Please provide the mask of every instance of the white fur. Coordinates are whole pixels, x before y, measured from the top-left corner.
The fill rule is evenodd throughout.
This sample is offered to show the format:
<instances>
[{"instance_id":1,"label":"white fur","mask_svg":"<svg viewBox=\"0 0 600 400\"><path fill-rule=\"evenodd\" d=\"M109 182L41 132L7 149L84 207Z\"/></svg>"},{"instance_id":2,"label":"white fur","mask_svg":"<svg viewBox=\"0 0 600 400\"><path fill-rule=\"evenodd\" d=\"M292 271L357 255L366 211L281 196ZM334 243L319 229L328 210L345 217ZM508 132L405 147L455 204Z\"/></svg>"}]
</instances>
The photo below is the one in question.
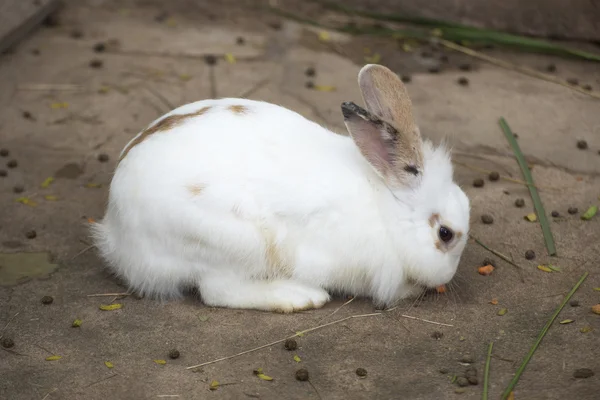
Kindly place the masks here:
<instances>
[{"instance_id":1,"label":"white fur","mask_svg":"<svg viewBox=\"0 0 600 400\"><path fill-rule=\"evenodd\" d=\"M95 241L103 258L135 291L164 298L179 297L183 285L197 286L206 305L288 311L323 306L332 292L369 296L379 305L392 303L415 292L415 283L431 287L447 283L455 273L468 234L469 200L452 180L452 168L447 150L424 143L425 169L418 189L391 191L361 154L351 138L333 133L292 111L269 103L240 99L201 100L179 107L168 114L185 114L210 106L206 113L192 118L166 132L159 131L132 148L116 169L110 189L108 209L102 222L93 226ZM427 222L432 213L439 213L452 228L463 232L463 237L452 251L445 253L435 248L436 232ZM274 244L283 263L289 268L290 276L280 269L269 269L267 259L268 243ZM227 109L231 105L244 105L248 111L238 115ZM186 188L191 185L200 185L205 188L195 196Z\"/></svg>"}]
</instances>

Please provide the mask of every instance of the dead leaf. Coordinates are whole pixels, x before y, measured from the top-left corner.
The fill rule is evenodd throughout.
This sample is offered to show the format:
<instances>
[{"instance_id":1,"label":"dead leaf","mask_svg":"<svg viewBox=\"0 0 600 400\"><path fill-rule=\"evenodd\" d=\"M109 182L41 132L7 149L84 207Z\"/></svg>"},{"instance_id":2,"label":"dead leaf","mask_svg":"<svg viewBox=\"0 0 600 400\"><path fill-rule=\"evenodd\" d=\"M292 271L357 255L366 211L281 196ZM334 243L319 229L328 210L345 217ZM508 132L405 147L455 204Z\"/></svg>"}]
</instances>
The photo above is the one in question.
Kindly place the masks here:
<instances>
[{"instance_id":1,"label":"dead leaf","mask_svg":"<svg viewBox=\"0 0 600 400\"><path fill-rule=\"evenodd\" d=\"M379 53L375 53L371 56L365 56L364 58L366 62L376 64L380 62L381 60L381 56Z\"/></svg>"},{"instance_id":2,"label":"dead leaf","mask_svg":"<svg viewBox=\"0 0 600 400\"><path fill-rule=\"evenodd\" d=\"M590 207L589 207L584 214L581 215L581 219L584 220L589 220L596 215L598 211L598 207L594 205Z\"/></svg>"},{"instance_id":3,"label":"dead leaf","mask_svg":"<svg viewBox=\"0 0 600 400\"><path fill-rule=\"evenodd\" d=\"M109 361L105 361L104 363L107 368L111 369L115 366Z\"/></svg>"},{"instance_id":4,"label":"dead leaf","mask_svg":"<svg viewBox=\"0 0 600 400\"><path fill-rule=\"evenodd\" d=\"M327 92L332 92L336 90L336 87L331 85L314 85L314 89L318 91Z\"/></svg>"},{"instance_id":5,"label":"dead leaf","mask_svg":"<svg viewBox=\"0 0 600 400\"><path fill-rule=\"evenodd\" d=\"M412 52L414 51L413 47L409 44L407 43L403 43L402 46L403 51L406 52Z\"/></svg>"},{"instance_id":6,"label":"dead leaf","mask_svg":"<svg viewBox=\"0 0 600 400\"><path fill-rule=\"evenodd\" d=\"M105 94L109 92L111 87L104 85L98 89L98 93L101 94Z\"/></svg>"},{"instance_id":7,"label":"dead leaf","mask_svg":"<svg viewBox=\"0 0 600 400\"><path fill-rule=\"evenodd\" d=\"M600 287L596 287L592 289L595 291L600 291Z\"/></svg>"},{"instance_id":8,"label":"dead leaf","mask_svg":"<svg viewBox=\"0 0 600 400\"><path fill-rule=\"evenodd\" d=\"M436 292L441 294L446 292L446 288L445 285L441 285L437 287L436 288Z\"/></svg>"},{"instance_id":9,"label":"dead leaf","mask_svg":"<svg viewBox=\"0 0 600 400\"><path fill-rule=\"evenodd\" d=\"M198 316L198 319L202 322L206 322L209 318L209 316L205 315L202 315Z\"/></svg>"},{"instance_id":10,"label":"dead leaf","mask_svg":"<svg viewBox=\"0 0 600 400\"><path fill-rule=\"evenodd\" d=\"M303 335L304 337L304 333L302 331L298 331L297 333L296 331L296 336L302 337Z\"/></svg>"},{"instance_id":11,"label":"dead leaf","mask_svg":"<svg viewBox=\"0 0 600 400\"><path fill-rule=\"evenodd\" d=\"M478 273L481 275L487 276L491 275L491 274L495 268L491 265L486 265L478 268Z\"/></svg>"},{"instance_id":12,"label":"dead leaf","mask_svg":"<svg viewBox=\"0 0 600 400\"><path fill-rule=\"evenodd\" d=\"M459 339L459 341L464 341L467 339L463 336L460 336Z\"/></svg>"},{"instance_id":13,"label":"dead leaf","mask_svg":"<svg viewBox=\"0 0 600 400\"><path fill-rule=\"evenodd\" d=\"M161 359L157 359L153 360L156 364L161 365L165 365L167 362L165 360Z\"/></svg>"},{"instance_id":14,"label":"dead leaf","mask_svg":"<svg viewBox=\"0 0 600 400\"><path fill-rule=\"evenodd\" d=\"M548 268L555 272L561 272L560 268L557 267L551 264L550 265L549 263Z\"/></svg>"},{"instance_id":15,"label":"dead leaf","mask_svg":"<svg viewBox=\"0 0 600 400\"><path fill-rule=\"evenodd\" d=\"M72 327L80 327L82 323L82 320L80 319L75 319L72 323Z\"/></svg>"},{"instance_id":16,"label":"dead leaf","mask_svg":"<svg viewBox=\"0 0 600 400\"><path fill-rule=\"evenodd\" d=\"M559 324L569 324L575 321L571 319L566 319L561 321L560 320Z\"/></svg>"},{"instance_id":17,"label":"dead leaf","mask_svg":"<svg viewBox=\"0 0 600 400\"><path fill-rule=\"evenodd\" d=\"M170 27L174 27L177 26L177 21L172 17L171 17L167 19L166 24L166 25Z\"/></svg>"},{"instance_id":18,"label":"dead leaf","mask_svg":"<svg viewBox=\"0 0 600 400\"><path fill-rule=\"evenodd\" d=\"M324 31L320 31L318 35L318 38L320 41L327 42L330 40L330 35L328 32Z\"/></svg>"},{"instance_id":19,"label":"dead leaf","mask_svg":"<svg viewBox=\"0 0 600 400\"><path fill-rule=\"evenodd\" d=\"M57 109L68 108L68 106L69 106L67 102L55 102L50 105L51 109Z\"/></svg>"},{"instance_id":20,"label":"dead leaf","mask_svg":"<svg viewBox=\"0 0 600 400\"><path fill-rule=\"evenodd\" d=\"M586 327L582 327L580 330L581 333L587 333L592 331L593 329L593 328L589 326L584 326Z\"/></svg>"},{"instance_id":21,"label":"dead leaf","mask_svg":"<svg viewBox=\"0 0 600 400\"><path fill-rule=\"evenodd\" d=\"M531 214L527 214L524 218L530 222L536 222L537 220L537 215L534 213L529 213Z\"/></svg>"},{"instance_id":22,"label":"dead leaf","mask_svg":"<svg viewBox=\"0 0 600 400\"><path fill-rule=\"evenodd\" d=\"M443 34L442 30L438 28L436 28L431 31L431 33L432 35L437 37L441 37Z\"/></svg>"},{"instance_id":23,"label":"dead leaf","mask_svg":"<svg viewBox=\"0 0 600 400\"><path fill-rule=\"evenodd\" d=\"M47 361L54 361L59 360L63 357L62 356L54 355L52 356L50 356L45 359Z\"/></svg>"},{"instance_id":24,"label":"dead leaf","mask_svg":"<svg viewBox=\"0 0 600 400\"><path fill-rule=\"evenodd\" d=\"M58 197L53 195L46 195L44 196L45 200L50 201L57 201L58 199Z\"/></svg>"},{"instance_id":25,"label":"dead leaf","mask_svg":"<svg viewBox=\"0 0 600 400\"><path fill-rule=\"evenodd\" d=\"M180 80L184 81L188 81L192 79L192 76L188 74L180 74L179 77Z\"/></svg>"},{"instance_id":26,"label":"dead leaf","mask_svg":"<svg viewBox=\"0 0 600 400\"><path fill-rule=\"evenodd\" d=\"M31 207L36 207L37 205L38 204L34 201L26 197L20 197L15 200L15 201L25 205L27 205Z\"/></svg>"},{"instance_id":27,"label":"dead leaf","mask_svg":"<svg viewBox=\"0 0 600 400\"><path fill-rule=\"evenodd\" d=\"M91 223L95 223L95 219L91 217L89 217L88 219L87 217L87 222L91 224Z\"/></svg>"},{"instance_id":28,"label":"dead leaf","mask_svg":"<svg viewBox=\"0 0 600 400\"><path fill-rule=\"evenodd\" d=\"M498 311L497 315L502 316L503 316L509 311L505 308L503 308Z\"/></svg>"},{"instance_id":29,"label":"dead leaf","mask_svg":"<svg viewBox=\"0 0 600 400\"><path fill-rule=\"evenodd\" d=\"M98 183L89 183L85 184L85 187L88 188L98 188L102 187L102 184Z\"/></svg>"},{"instance_id":30,"label":"dead leaf","mask_svg":"<svg viewBox=\"0 0 600 400\"><path fill-rule=\"evenodd\" d=\"M489 304L496 305L498 304L498 300L497 299L493 299L489 302L491 303Z\"/></svg>"},{"instance_id":31,"label":"dead leaf","mask_svg":"<svg viewBox=\"0 0 600 400\"><path fill-rule=\"evenodd\" d=\"M236 63L236 59L234 55L230 53L226 53L224 56L226 61L231 64L235 64Z\"/></svg>"},{"instance_id":32,"label":"dead leaf","mask_svg":"<svg viewBox=\"0 0 600 400\"><path fill-rule=\"evenodd\" d=\"M591 309L593 313L600 315L600 304L599 304L592 306Z\"/></svg>"},{"instance_id":33,"label":"dead leaf","mask_svg":"<svg viewBox=\"0 0 600 400\"><path fill-rule=\"evenodd\" d=\"M552 269L546 266L542 265L538 265L537 268L542 271L547 272L552 272Z\"/></svg>"},{"instance_id":34,"label":"dead leaf","mask_svg":"<svg viewBox=\"0 0 600 400\"><path fill-rule=\"evenodd\" d=\"M41 186L42 188L46 188L50 186L51 183L53 183L54 179L53 177L48 177L42 182Z\"/></svg>"},{"instance_id":35,"label":"dead leaf","mask_svg":"<svg viewBox=\"0 0 600 400\"><path fill-rule=\"evenodd\" d=\"M118 303L114 304L106 305L101 305L99 308L104 311L110 311L120 309L124 306L122 305L124 304Z\"/></svg>"},{"instance_id":36,"label":"dead leaf","mask_svg":"<svg viewBox=\"0 0 600 400\"><path fill-rule=\"evenodd\" d=\"M257 377L262 380L268 381L272 381L273 379L273 378L267 375L260 373L256 375L258 376Z\"/></svg>"},{"instance_id":37,"label":"dead leaf","mask_svg":"<svg viewBox=\"0 0 600 400\"><path fill-rule=\"evenodd\" d=\"M294 355L293 359L297 362L299 362L297 363L301 362L301 358L297 355Z\"/></svg>"},{"instance_id":38,"label":"dead leaf","mask_svg":"<svg viewBox=\"0 0 600 400\"><path fill-rule=\"evenodd\" d=\"M209 386L209 390L217 390L220 385L218 381L214 380L212 380Z\"/></svg>"},{"instance_id":39,"label":"dead leaf","mask_svg":"<svg viewBox=\"0 0 600 400\"><path fill-rule=\"evenodd\" d=\"M511 391L507 397L506 400L515 400L514 392Z\"/></svg>"}]
</instances>

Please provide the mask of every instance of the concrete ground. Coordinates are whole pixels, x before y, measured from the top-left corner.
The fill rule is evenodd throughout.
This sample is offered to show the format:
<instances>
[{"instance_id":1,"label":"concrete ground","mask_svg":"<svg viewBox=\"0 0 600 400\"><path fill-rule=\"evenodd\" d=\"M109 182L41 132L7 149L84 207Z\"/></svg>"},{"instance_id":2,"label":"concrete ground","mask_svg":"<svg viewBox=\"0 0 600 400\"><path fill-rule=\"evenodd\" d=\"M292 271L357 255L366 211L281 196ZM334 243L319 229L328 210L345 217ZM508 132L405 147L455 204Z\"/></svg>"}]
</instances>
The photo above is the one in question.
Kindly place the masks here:
<instances>
[{"instance_id":1,"label":"concrete ground","mask_svg":"<svg viewBox=\"0 0 600 400\"><path fill-rule=\"evenodd\" d=\"M173 2L168 10L165 1L68 1L56 24L45 26L0 59L0 147L10 152L1 159L0 203L0 341L11 348L0 347L0 399L206 399L481 399L484 365L489 341L494 342L490 374L490 398L498 398L557 306L586 270L590 274L573 297L580 306L565 306L531 360L515 389L515 399L594 399L600 391L600 317L590 311L600 300L600 240L600 215L587 222L579 217L586 208L600 202L600 102L592 97L452 53L444 63L440 49L402 52L394 41L333 35L326 44L316 39L318 32L234 2ZM295 332L351 316L376 312L368 300L359 298L339 309L346 299L337 299L322 309L289 315L205 307L193 295L183 301L163 304L149 299L89 295L127 292L107 271L89 244L86 221L102 217L111 176L119 152L133 135L171 107L212 96L247 96L282 104L339 132L344 132L339 105L342 101L361 101L355 79L366 55L378 52L382 57L380 62L413 79L407 84L423 134L437 141L446 136L453 144L457 178L472 201L472 233L491 247L513 258L519 270L471 242L465 249L454 290L416 302L406 301L394 310L375 316L349 319L297 337L299 349L288 352L281 343L202 367L194 373L186 367L228 356L284 338ZM547 212L558 211L560 217L549 217L559 256L548 257L539 225L523 218L534 209L526 186L508 180L490 181L481 169L498 171L505 178L521 179L519 168L497 123L500 116L506 117L531 165ZM600 71L597 64L489 50L490 54L541 70L553 62L557 75L600 90ZM469 365L460 361L471 356L479 383L460 389L451 377L462 376ZM489 256L497 267L491 276L479 276L476 269ZM235 55L235 64L220 57L213 68L204 63L204 54ZM310 373L309 383L295 380L295 371L304 366ZM307 88L306 81L337 88L329 93ZM587 378L574 378L575 370L587 368L596 374ZM563 272L543 272L535 267L551 263ZM259 367L274 380L265 382L252 373ZM123 304L123 309L102 312L100 305ZM480 215L491 214L495 223L484 226ZM485 179L484 188L472 187L475 178ZM587 140L588 150L577 149L577 140ZM518 197L526 199L523 209L513 206ZM169 359L169 350L178 349L180 358ZM309 66L317 70L314 78L304 75ZM459 77L468 77L469 86L456 84ZM467 61L473 67L468 72L457 67ZM525 251L534 250L536 259L526 260ZM367 377L358 377L356 368L366 368ZM93 51L99 42L106 44L103 52ZM52 304L42 304L44 295L53 297ZM209 390L212 380L221 383L215 390ZM569 207L578 207L578 214L568 214ZM439 63L440 73L427 72ZM101 154L108 155L108 162L98 161ZM60 360L45 361L55 354Z\"/></svg>"}]
</instances>

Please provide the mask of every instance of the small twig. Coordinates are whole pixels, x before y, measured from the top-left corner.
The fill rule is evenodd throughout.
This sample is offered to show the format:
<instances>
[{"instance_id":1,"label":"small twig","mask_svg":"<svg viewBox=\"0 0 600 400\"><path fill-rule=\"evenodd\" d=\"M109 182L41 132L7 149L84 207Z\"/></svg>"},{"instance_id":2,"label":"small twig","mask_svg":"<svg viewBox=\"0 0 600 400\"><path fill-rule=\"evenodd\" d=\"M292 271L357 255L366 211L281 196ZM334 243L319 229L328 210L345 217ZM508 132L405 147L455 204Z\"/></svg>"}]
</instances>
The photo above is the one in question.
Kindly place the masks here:
<instances>
[{"instance_id":1,"label":"small twig","mask_svg":"<svg viewBox=\"0 0 600 400\"><path fill-rule=\"evenodd\" d=\"M270 82L270 78L266 78L262 80L253 85L247 89L241 92L237 97L240 98L246 98L251 95L265 86Z\"/></svg>"},{"instance_id":2,"label":"small twig","mask_svg":"<svg viewBox=\"0 0 600 400\"><path fill-rule=\"evenodd\" d=\"M180 397L180 395L157 395L157 397L162 398Z\"/></svg>"},{"instance_id":3,"label":"small twig","mask_svg":"<svg viewBox=\"0 0 600 400\"><path fill-rule=\"evenodd\" d=\"M58 390L58 388L54 388L43 397L42 400L44 400L52 393Z\"/></svg>"},{"instance_id":4,"label":"small twig","mask_svg":"<svg viewBox=\"0 0 600 400\"><path fill-rule=\"evenodd\" d=\"M449 48L488 62L495 65L511 70L515 71L540 79L557 84L575 91L600 99L600 95L592 91L588 91L578 86L570 84L563 80L552 75L547 74L525 67L513 64L487 55L469 48L465 47L444 39L434 39L434 40Z\"/></svg>"},{"instance_id":5,"label":"small twig","mask_svg":"<svg viewBox=\"0 0 600 400\"><path fill-rule=\"evenodd\" d=\"M230 359L253 352L261 349L266 348L285 341L285 340L297 337L309 332L313 331L332 325L346 321L352 319L363 318L382 315L382 313L377 313L354 315L350 316L334 321L298 332L293 335L258 347L248 350L229 356L223 357L210 361L196 365L185 368L188 369L195 369L207 365Z\"/></svg>"},{"instance_id":6,"label":"small twig","mask_svg":"<svg viewBox=\"0 0 600 400\"><path fill-rule=\"evenodd\" d=\"M533 179L527 163L521 150L510 128L505 119L501 116L499 123L504 133L507 140L511 146L522 172L523 176L528 183L529 190L543 234L548 253L551 256L556 256L557 253L553 237L543 204L536 188L533 183Z\"/></svg>"},{"instance_id":7,"label":"small twig","mask_svg":"<svg viewBox=\"0 0 600 400\"><path fill-rule=\"evenodd\" d=\"M319 392L311 381L310 380L308 381L310 385L313 389L317 395L317 397L321 400L322 400L322 398Z\"/></svg>"},{"instance_id":8,"label":"small twig","mask_svg":"<svg viewBox=\"0 0 600 400\"><path fill-rule=\"evenodd\" d=\"M102 382L112 378L118 375L120 375L116 373L114 374L99 380L91 383L84 387L86 387L86 388Z\"/></svg>"},{"instance_id":9,"label":"small twig","mask_svg":"<svg viewBox=\"0 0 600 400\"><path fill-rule=\"evenodd\" d=\"M470 169L486 173L494 172L493 171L482 168L465 163L454 160L453 159L453 163L464 167ZM507 177L500 175L500 179L511 182L527 186L531 185L522 180ZM554 187L544 186L534 186L539 189L562 190L562 189Z\"/></svg>"},{"instance_id":10,"label":"small twig","mask_svg":"<svg viewBox=\"0 0 600 400\"><path fill-rule=\"evenodd\" d=\"M7 328L12 321L19 315L19 312L17 312L14 316L9 319L5 325L2 330L2 334L0 334L0 338L1 340L4 335L4 333Z\"/></svg>"},{"instance_id":11,"label":"small twig","mask_svg":"<svg viewBox=\"0 0 600 400\"><path fill-rule=\"evenodd\" d=\"M45 351L51 355L55 355L57 353L52 352L45 348L37 344L35 344L33 345Z\"/></svg>"},{"instance_id":12,"label":"small twig","mask_svg":"<svg viewBox=\"0 0 600 400\"><path fill-rule=\"evenodd\" d=\"M401 314L398 316L405 318L416 320L417 320L428 323L442 326L453 327L453 325L449 324L432 321L420 318L402 314Z\"/></svg>"},{"instance_id":13,"label":"small twig","mask_svg":"<svg viewBox=\"0 0 600 400\"><path fill-rule=\"evenodd\" d=\"M20 84L17 86L17 90L28 91L81 91L86 89L82 85L72 84L46 84L42 83L38 84L34 83L30 83L28 84Z\"/></svg>"},{"instance_id":14,"label":"small twig","mask_svg":"<svg viewBox=\"0 0 600 400\"><path fill-rule=\"evenodd\" d=\"M515 263L509 258L505 255L489 247L483 243L478 239L471 234L470 233L469 237L475 241L475 242L488 251L495 255L499 257L508 263L520 269L522 269L523 268L519 265Z\"/></svg>"},{"instance_id":15,"label":"small twig","mask_svg":"<svg viewBox=\"0 0 600 400\"><path fill-rule=\"evenodd\" d=\"M164 96L160 93L149 86L145 86L146 90L148 91L161 101L167 108L167 111L171 111L171 110L175 109L175 106Z\"/></svg>"},{"instance_id":16,"label":"small twig","mask_svg":"<svg viewBox=\"0 0 600 400\"><path fill-rule=\"evenodd\" d=\"M483 391L482 400L487 400L488 398L489 377L489 373L492 353L493 346L493 342L490 342L489 344L486 361L484 373Z\"/></svg>"},{"instance_id":17,"label":"small twig","mask_svg":"<svg viewBox=\"0 0 600 400\"><path fill-rule=\"evenodd\" d=\"M341 308L352 302L355 298L356 297L352 297L352 298L344 303L336 309L333 312L319 320L318 323L320 323L324 320L332 316L338 312Z\"/></svg>"},{"instance_id":18,"label":"small twig","mask_svg":"<svg viewBox=\"0 0 600 400\"><path fill-rule=\"evenodd\" d=\"M215 73L214 68L211 64L209 67L209 75L210 89L210 93L211 99L216 99L217 97L217 90Z\"/></svg>"},{"instance_id":19,"label":"small twig","mask_svg":"<svg viewBox=\"0 0 600 400\"><path fill-rule=\"evenodd\" d=\"M502 361L513 363L516 361L510 359L504 358L494 354L492 354L492 357L498 359Z\"/></svg>"},{"instance_id":20,"label":"small twig","mask_svg":"<svg viewBox=\"0 0 600 400\"><path fill-rule=\"evenodd\" d=\"M518 382L528 363L552 324L567 303L583 282L588 277L588 272L585 272L579 280L563 300L549 320L540 332L536 340L512 379L510 383L505 390L502 395L503 400L507 399L510 393L511 393Z\"/></svg>"},{"instance_id":21,"label":"small twig","mask_svg":"<svg viewBox=\"0 0 600 400\"><path fill-rule=\"evenodd\" d=\"M83 254L96 246L93 244L86 247L71 258L71 260L73 260L77 257Z\"/></svg>"},{"instance_id":22,"label":"small twig","mask_svg":"<svg viewBox=\"0 0 600 400\"><path fill-rule=\"evenodd\" d=\"M119 296L129 296L133 293L125 292L123 293L112 293L96 294L92 294L86 296L88 297L98 297Z\"/></svg>"}]
</instances>

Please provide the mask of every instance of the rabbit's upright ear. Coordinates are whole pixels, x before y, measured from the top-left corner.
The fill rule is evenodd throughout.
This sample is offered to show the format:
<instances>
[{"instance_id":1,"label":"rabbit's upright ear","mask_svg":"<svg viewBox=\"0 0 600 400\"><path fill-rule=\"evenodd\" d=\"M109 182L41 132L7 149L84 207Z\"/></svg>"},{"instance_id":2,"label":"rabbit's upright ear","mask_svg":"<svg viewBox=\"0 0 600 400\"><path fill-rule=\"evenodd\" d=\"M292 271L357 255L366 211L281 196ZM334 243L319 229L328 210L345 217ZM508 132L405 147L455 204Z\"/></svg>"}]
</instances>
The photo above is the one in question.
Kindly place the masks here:
<instances>
[{"instance_id":1,"label":"rabbit's upright ear","mask_svg":"<svg viewBox=\"0 0 600 400\"><path fill-rule=\"evenodd\" d=\"M391 173L395 176L398 184L411 185L417 180L423 170L422 140L413 116L412 104L405 86L397 75L384 66L370 63L362 68L358 76L358 83L370 117L366 119L362 118L362 122L357 119L348 119L344 113L346 124L352 136L358 144L357 138L368 130L374 132L375 125L368 129L366 124L378 125L380 154L385 146L385 152L390 163L387 175ZM385 126L384 132L381 132L381 126ZM380 125L374 122L376 120L381 121Z\"/></svg>"},{"instance_id":2,"label":"rabbit's upright ear","mask_svg":"<svg viewBox=\"0 0 600 400\"><path fill-rule=\"evenodd\" d=\"M418 182L423 170L422 140L418 129L415 123L412 110L412 103L405 87L397 75L384 66L373 64L369 64L362 68L358 76L358 81L367 110L362 109L353 103L343 103L342 108L345 122L348 130L363 154L379 173L391 186L412 186Z\"/></svg>"}]
</instances>

